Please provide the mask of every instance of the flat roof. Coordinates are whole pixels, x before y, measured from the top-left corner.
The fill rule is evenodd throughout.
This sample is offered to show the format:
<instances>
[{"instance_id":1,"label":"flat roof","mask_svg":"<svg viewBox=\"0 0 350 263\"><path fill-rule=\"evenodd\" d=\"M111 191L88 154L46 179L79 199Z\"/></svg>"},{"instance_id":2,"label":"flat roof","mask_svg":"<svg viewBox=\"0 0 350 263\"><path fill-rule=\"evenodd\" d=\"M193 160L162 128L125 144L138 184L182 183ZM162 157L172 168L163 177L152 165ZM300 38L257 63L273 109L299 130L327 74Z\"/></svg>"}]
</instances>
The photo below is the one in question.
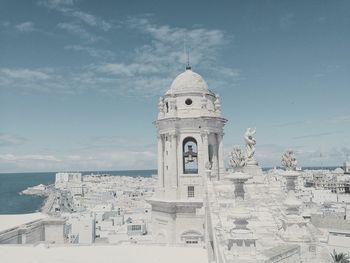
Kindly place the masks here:
<instances>
[{"instance_id":1,"label":"flat roof","mask_svg":"<svg viewBox=\"0 0 350 263\"><path fill-rule=\"evenodd\" d=\"M11 214L5 215L1 214L0 217L0 232L8 230L25 224L41 219L47 218L48 216L42 213L37 212L39 213L21 214Z\"/></svg>"},{"instance_id":2,"label":"flat roof","mask_svg":"<svg viewBox=\"0 0 350 263\"><path fill-rule=\"evenodd\" d=\"M36 246L10 245L0 245L0 253L1 263L18 263L29 262L52 263L94 263L103 261L105 263L119 262L128 263L179 263L204 263L208 262L207 256L207 252L204 248L198 247L171 246L151 245L124 244L118 245L102 245L98 244L92 245L51 245L41 244Z\"/></svg>"}]
</instances>

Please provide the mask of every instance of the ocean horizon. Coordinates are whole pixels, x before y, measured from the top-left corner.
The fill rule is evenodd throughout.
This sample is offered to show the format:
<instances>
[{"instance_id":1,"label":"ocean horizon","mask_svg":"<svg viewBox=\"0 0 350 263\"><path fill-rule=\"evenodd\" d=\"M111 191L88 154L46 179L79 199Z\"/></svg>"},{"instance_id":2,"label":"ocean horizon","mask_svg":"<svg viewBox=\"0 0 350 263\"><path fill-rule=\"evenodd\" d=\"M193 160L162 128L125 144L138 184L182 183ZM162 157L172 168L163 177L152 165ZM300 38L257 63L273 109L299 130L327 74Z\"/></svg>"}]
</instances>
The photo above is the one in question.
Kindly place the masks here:
<instances>
[{"instance_id":1,"label":"ocean horizon","mask_svg":"<svg viewBox=\"0 0 350 263\"><path fill-rule=\"evenodd\" d=\"M46 198L46 197L27 195L20 195L20 192L30 187L41 184L47 185L54 184L56 172L25 172L21 173L0 173L0 214L19 214L32 213L40 210ZM157 170L127 170L105 171L81 171L84 176L92 173L97 174L108 174L112 176L149 177L157 173Z\"/></svg>"}]
</instances>

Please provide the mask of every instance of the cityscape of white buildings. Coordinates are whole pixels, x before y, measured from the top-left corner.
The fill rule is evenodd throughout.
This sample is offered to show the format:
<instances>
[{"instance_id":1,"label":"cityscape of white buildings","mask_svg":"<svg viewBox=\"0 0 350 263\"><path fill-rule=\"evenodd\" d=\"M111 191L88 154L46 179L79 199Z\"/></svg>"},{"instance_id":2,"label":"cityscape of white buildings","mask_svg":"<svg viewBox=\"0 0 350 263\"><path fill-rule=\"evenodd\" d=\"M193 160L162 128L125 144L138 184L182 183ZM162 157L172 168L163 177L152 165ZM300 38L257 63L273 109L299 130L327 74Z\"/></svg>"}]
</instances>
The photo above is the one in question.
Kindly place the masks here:
<instances>
[{"instance_id":1,"label":"cityscape of white buildings","mask_svg":"<svg viewBox=\"0 0 350 263\"><path fill-rule=\"evenodd\" d=\"M103 175L66 172L57 173L54 186L41 185L24 190L22 194L36 194L48 196L41 213L10 216L0 215L0 262L93 262L97 258L112 257L105 262L114 262L111 258L118 257L121 262L210 262L222 263L247 262L332 262L331 253L344 253L349 255L350 247L350 162L345 162L343 166L334 170L298 170L294 151L286 151L282 157L283 169L275 168L264 172L255 158L256 144L255 136L256 130L248 128L243 137L244 149L235 146L230 155L230 168L225 167L223 142L226 119L222 117L220 97L211 91L202 77L187 66L185 71L176 77L166 94L160 98L158 117L156 121L158 150L158 175L153 177L135 177ZM84 253L84 258L74 257L80 253ZM52 259L59 253L59 260Z\"/></svg>"}]
</instances>

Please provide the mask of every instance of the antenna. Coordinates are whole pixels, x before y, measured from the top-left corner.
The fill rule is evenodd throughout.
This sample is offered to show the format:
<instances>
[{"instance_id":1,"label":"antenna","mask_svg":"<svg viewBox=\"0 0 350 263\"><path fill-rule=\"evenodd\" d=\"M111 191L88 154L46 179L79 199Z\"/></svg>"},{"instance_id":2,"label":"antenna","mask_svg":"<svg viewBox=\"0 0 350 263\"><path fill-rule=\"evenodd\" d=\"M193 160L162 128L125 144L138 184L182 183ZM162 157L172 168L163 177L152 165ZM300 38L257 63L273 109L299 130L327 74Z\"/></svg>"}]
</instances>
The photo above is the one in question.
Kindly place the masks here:
<instances>
[{"instance_id":1,"label":"antenna","mask_svg":"<svg viewBox=\"0 0 350 263\"><path fill-rule=\"evenodd\" d=\"M191 70L190 61L189 51L186 47L186 38L184 35L184 53L187 59L186 62L186 70Z\"/></svg>"}]
</instances>

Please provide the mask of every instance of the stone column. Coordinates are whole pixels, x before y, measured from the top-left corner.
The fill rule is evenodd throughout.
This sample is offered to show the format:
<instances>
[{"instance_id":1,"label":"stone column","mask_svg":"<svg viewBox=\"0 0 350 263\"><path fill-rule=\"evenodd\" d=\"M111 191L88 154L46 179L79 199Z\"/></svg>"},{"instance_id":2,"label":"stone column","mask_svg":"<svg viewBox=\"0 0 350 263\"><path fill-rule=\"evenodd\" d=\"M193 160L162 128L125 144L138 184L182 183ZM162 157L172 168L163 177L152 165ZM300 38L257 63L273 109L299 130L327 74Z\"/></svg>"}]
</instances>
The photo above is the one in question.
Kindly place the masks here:
<instances>
[{"instance_id":1,"label":"stone column","mask_svg":"<svg viewBox=\"0 0 350 263\"><path fill-rule=\"evenodd\" d=\"M202 148L201 153L202 151L201 159L202 157L201 164L201 170L199 171L205 171L207 162L209 161L209 157L208 144L209 146L208 137L208 133L207 131L203 131L202 133L201 131L202 141ZM198 164L199 166L199 163Z\"/></svg>"},{"instance_id":2,"label":"stone column","mask_svg":"<svg viewBox=\"0 0 350 263\"><path fill-rule=\"evenodd\" d=\"M164 152L163 139L163 135L159 134L158 134L157 138L158 146L158 183L160 188L164 188Z\"/></svg>"},{"instance_id":3,"label":"stone column","mask_svg":"<svg viewBox=\"0 0 350 263\"><path fill-rule=\"evenodd\" d=\"M18 234L18 243L16 244L26 244L26 235L27 229L24 227L20 228L19 227Z\"/></svg>"},{"instance_id":4,"label":"stone column","mask_svg":"<svg viewBox=\"0 0 350 263\"><path fill-rule=\"evenodd\" d=\"M169 172L170 178L171 194L170 194L172 198L175 198L176 196L176 190L178 185L178 181L177 162L177 136L176 132L173 132L169 134L170 136L170 140L169 161Z\"/></svg>"},{"instance_id":5,"label":"stone column","mask_svg":"<svg viewBox=\"0 0 350 263\"><path fill-rule=\"evenodd\" d=\"M217 181L219 174L218 153L218 147L217 134L213 134L213 145L212 143L213 149L212 166L212 175L214 179L215 177Z\"/></svg>"},{"instance_id":6,"label":"stone column","mask_svg":"<svg viewBox=\"0 0 350 263\"><path fill-rule=\"evenodd\" d=\"M222 132L218 134L218 143L219 147L218 152L219 170L219 175L218 179L220 180L223 179L225 173L224 158L224 154L223 139L224 133Z\"/></svg>"},{"instance_id":7,"label":"stone column","mask_svg":"<svg viewBox=\"0 0 350 263\"><path fill-rule=\"evenodd\" d=\"M171 140L172 140L172 149L174 161L174 165L173 169L174 169L173 173L174 177L174 182L173 186L175 186L177 188L179 184L178 181L178 152L177 154L178 146L178 136L177 132L173 132Z\"/></svg>"}]
</instances>

